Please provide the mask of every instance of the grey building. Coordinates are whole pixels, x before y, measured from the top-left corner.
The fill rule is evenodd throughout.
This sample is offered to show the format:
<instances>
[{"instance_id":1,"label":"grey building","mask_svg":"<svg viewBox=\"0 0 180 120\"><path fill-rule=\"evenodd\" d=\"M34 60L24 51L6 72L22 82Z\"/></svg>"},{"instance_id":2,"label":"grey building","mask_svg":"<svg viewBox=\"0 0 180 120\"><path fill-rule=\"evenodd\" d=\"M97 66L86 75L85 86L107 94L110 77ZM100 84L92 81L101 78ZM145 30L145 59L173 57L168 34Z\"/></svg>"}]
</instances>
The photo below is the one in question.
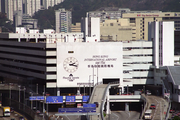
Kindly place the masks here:
<instances>
[{"instance_id":1,"label":"grey building","mask_svg":"<svg viewBox=\"0 0 180 120\"><path fill-rule=\"evenodd\" d=\"M14 15L14 27L23 26L27 29L37 29L37 24L38 20L36 19L32 19L29 15L25 14L21 14L23 13L21 11L17 11Z\"/></svg>"},{"instance_id":2,"label":"grey building","mask_svg":"<svg viewBox=\"0 0 180 120\"><path fill-rule=\"evenodd\" d=\"M87 17L100 17L100 21L102 22L106 20L104 19L117 19L122 18L122 14L130 11L130 9L128 8L123 8L109 7L103 7L95 11L93 11L87 12Z\"/></svg>"},{"instance_id":3,"label":"grey building","mask_svg":"<svg viewBox=\"0 0 180 120\"><path fill-rule=\"evenodd\" d=\"M55 18L56 22L55 20L56 24L56 31L57 33L64 32L64 33L71 32L72 17L72 15L71 11L68 11L63 8L55 11L55 15L56 19Z\"/></svg>"}]
</instances>

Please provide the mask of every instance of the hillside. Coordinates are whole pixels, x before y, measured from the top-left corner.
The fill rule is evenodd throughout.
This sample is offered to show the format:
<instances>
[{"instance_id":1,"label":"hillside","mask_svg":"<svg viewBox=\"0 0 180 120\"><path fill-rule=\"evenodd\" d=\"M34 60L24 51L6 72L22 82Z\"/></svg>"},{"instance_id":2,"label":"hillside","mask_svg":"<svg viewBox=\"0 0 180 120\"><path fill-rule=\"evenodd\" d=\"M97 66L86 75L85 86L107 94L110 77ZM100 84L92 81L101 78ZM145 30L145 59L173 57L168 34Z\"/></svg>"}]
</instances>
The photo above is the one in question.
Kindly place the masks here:
<instances>
[{"instance_id":1,"label":"hillside","mask_svg":"<svg viewBox=\"0 0 180 120\"><path fill-rule=\"evenodd\" d=\"M60 8L64 8L67 10L73 11L72 12L72 21L73 23L80 22L81 18L86 16L86 12L91 11L93 11L98 9L101 7L114 7L125 8L129 8L133 11L144 10L159 10L165 12L169 11L174 12L179 12L180 10L180 1L178 0L90 0L65 0L64 2L60 4L53 7L51 7L47 10L42 10L36 13L33 18L35 18L39 20L38 25L41 30L43 29L50 28L55 29L55 10L59 9Z\"/></svg>"},{"instance_id":2,"label":"hillside","mask_svg":"<svg viewBox=\"0 0 180 120\"><path fill-rule=\"evenodd\" d=\"M12 22L11 24L10 20L7 19L6 14L0 12L0 27L1 27L3 32L13 32L14 31L13 29Z\"/></svg>"}]
</instances>

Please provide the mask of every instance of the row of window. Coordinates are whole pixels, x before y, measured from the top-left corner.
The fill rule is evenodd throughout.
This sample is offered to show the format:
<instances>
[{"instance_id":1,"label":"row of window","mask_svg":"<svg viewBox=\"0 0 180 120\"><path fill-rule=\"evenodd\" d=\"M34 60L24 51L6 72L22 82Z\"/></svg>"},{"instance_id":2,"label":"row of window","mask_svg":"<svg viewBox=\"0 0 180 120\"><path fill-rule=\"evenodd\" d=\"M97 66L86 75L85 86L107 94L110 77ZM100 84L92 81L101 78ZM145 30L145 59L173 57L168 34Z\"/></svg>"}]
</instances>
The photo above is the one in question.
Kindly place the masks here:
<instances>
[{"instance_id":1,"label":"row of window","mask_svg":"<svg viewBox=\"0 0 180 120\"><path fill-rule=\"evenodd\" d=\"M123 50L126 49L152 49L152 47L124 47Z\"/></svg>"},{"instance_id":2,"label":"row of window","mask_svg":"<svg viewBox=\"0 0 180 120\"><path fill-rule=\"evenodd\" d=\"M122 64L153 64L153 62L128 62L130 63L126 62L128 63L125 62ZM123 66L124 66L125 65L123 65Z\"/></svg>"},{"instance_id":3,"label":"row of window","mask_svg":"<svg viewBox=\"0 0 180 120\"><path fill-rule=\"evenodd\" d=\"M15 62L20 63L29 64L41 66L48 67L56 67L56 64L47 64L39 63L35 61L30 62L28 61L19 60L6 58L0 57L0 60L2 60L10 62Z\"/></svg>"}]
</instances>

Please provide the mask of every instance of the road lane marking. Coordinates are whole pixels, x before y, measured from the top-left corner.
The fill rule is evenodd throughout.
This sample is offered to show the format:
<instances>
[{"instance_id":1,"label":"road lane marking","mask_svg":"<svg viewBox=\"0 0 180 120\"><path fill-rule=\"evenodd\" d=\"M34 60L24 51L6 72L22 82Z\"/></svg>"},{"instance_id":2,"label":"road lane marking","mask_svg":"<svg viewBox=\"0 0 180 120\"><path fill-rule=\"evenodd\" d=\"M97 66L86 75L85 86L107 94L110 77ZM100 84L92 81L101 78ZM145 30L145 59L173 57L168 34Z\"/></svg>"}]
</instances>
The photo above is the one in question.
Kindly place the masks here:
<instances>
[{"instance_id":1,"label":"road lane marking","mask_svg":"<svg viewBox=\"0 0 180 120\"><path fill-rule=\"evenodd\" d=\"M113 113L117 118L117 120L119 120L119 116L114 113Z\"/></svg>"}]
</instances>

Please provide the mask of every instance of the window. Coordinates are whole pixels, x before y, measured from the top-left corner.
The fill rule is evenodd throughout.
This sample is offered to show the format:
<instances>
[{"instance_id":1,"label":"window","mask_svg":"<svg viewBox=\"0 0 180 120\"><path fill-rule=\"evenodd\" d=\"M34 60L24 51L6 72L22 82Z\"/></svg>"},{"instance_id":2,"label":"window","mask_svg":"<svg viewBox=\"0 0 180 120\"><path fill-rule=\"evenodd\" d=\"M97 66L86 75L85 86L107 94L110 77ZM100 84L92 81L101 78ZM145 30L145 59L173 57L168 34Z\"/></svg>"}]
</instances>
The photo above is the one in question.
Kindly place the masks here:
<instances>
[{"instance_id":1,"label":"window","mask_svg":"<svg viewBox=\"0 0 180 120\"><path fill-rule=\"evenodd\" d=\"M130 23L135 23L135 18L130 18Z\"/></svg>"},{"instance_id":2,"label":"window","mask_svg":"<svg viewBox=\"0 0 180 120\"><path fill-rule=\"evenodd\" d=\"M113 23L110 23L110 26L113 26Z\"/></svg>"},{"instance_id":3,"label":"window","mask_svg":"<svg viewBox=\"0 0 180 120\"><path fill-rule=\"evenodd\" d=\"M170 14L165 14L165 16L170 16Z\"/></svg>"}]
</instances>

